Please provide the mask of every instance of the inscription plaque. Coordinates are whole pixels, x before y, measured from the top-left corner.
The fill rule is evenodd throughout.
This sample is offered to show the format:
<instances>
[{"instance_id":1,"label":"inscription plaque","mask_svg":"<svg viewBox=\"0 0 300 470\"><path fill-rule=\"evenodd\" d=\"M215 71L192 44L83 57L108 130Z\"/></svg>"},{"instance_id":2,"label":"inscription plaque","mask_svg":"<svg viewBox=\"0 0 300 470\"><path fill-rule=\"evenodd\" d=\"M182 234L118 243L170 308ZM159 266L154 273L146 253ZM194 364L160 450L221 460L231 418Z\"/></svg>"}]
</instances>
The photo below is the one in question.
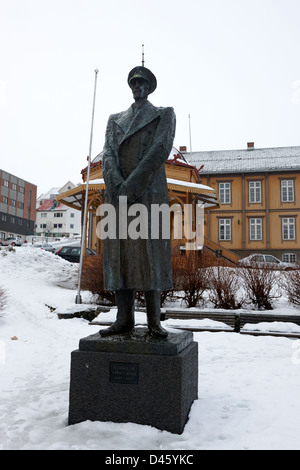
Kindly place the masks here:
<instances>
[{"instance_id":1,"label":"inscription plaque","mask_svg":"<svg viewBox=\"0 0 300 470\"><path fill-rule=\"evenodd\" d=\"M130 363L110 362L110 381L111 383L134 384L138 384L139 376L139 363Z\"/></svg>"}]
</instances>

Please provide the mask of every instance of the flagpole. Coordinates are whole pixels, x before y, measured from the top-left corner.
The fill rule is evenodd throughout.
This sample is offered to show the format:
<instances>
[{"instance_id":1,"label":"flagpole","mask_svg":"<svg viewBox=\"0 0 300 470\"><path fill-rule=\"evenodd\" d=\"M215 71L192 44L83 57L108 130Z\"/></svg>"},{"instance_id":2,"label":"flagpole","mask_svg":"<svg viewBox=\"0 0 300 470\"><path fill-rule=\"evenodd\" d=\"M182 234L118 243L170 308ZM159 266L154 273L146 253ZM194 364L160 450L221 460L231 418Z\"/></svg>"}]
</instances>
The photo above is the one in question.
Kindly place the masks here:
<instances>
[{"instance_id":1,"label":"flagpole","mask_svg":"<svg viewBox=\"0 0 300 470\"><path fill-rule=\"evenodd\" d=\"M75 300L75 304L82 304L81 293L81 286L82 272L84 249L86 232L87 216L88 193L89 187L90 170L92 149L93 131L94 120L95 106L96 92L97 82L97 78L99 70L97 68L95 71L94 93L93 100L92 117L90 139L88 161L88 166L86 182L86 188L84 210L84 214L82 228L81 248L80 257L80 261L78 283L78 287L77 294Z\"/></svg>"}]
</instances>

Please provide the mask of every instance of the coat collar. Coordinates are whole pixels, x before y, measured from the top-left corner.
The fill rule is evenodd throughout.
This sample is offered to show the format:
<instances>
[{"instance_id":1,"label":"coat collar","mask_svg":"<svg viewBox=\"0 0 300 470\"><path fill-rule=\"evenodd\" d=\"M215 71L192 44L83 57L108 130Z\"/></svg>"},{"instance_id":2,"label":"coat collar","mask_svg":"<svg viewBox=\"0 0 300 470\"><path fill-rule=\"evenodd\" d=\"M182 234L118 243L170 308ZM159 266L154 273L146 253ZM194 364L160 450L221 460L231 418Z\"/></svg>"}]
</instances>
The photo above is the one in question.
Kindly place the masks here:
<instances>
[{"instance_id":1,"label":"coat collar","mask_svg":"<svg viewBox=\"0 0 300 470\"><path fill-rule=\"evenodd\" d=\"M160 115L156 107L152 105L149 101L146 101L140 110L134 115L133 105L126 111L122 113L114 120L116 124L120 127L124 134L123 141L131 136L136 133L154 120Z\"/></svg>"}]
</instances>

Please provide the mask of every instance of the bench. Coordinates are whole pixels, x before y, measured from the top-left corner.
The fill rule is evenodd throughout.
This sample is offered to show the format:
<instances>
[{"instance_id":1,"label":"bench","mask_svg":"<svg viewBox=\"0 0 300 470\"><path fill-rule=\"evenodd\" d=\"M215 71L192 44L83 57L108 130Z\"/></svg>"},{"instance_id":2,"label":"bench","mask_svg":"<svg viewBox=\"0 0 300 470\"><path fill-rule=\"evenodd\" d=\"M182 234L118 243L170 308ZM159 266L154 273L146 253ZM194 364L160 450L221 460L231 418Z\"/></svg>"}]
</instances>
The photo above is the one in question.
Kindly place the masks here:
<instances>
[{"instance_id":1,"label":"bench","mask_svg":"<svg viewBox=\"0 0 300 470\"><path fill-rule=\"evenodd\" d=\"M188 329L194 331L236 331L236 317L235 313L231 313L219 311L217 309L214 311L208 311L185 309L178 310L172 309L163 309L161 319L162 321L167 320L202 320L206 319L211 320L223 323L228 326L226 327L215 325L209 326L193 325L189 326L187 325L177 326L175 323L174 326L183 329ZM170 321L168 326L172 326Z\"/></svg>"},{"instance_id":2,"label":"bench","mask_svg":"<svg viewBox=\"0 0 300 470\"><path fill-rule=\"evenodd\" d=\"M294 338L300 338L300 331L298 332L289 331L288 328L282 328L282 330L278 329L278 323L291 323L295 325L300 326L300 315L279 315L272 313L250 313L241 313L238 320L240 333L243 334L251 334L257 336L282 336ZM270 327L263 330L255 329L254 325L260 324L258 323L270 323ZM249 327L245 328L246 323L248 325L253 325L253 329Z\"/></svg>"}]
</instances>

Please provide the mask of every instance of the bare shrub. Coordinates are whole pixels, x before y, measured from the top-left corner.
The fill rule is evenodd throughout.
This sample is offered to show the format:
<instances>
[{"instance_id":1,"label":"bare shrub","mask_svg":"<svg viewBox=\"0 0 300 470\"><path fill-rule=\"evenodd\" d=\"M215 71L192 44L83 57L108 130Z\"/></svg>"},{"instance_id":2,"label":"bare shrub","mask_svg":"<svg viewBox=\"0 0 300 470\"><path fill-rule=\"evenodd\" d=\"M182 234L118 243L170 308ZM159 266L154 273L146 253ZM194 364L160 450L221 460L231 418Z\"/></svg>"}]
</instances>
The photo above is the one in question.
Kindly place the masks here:
<instances>
[{"instance_id":1,"label":"bare shrub","mask_svg":"<svg viewBox=\"0 0 300 470\"><path fill-rule=\"evenodd\" d=\"M7 299L6 294L2 286L0 286L0 312L3 311L6 305L6 303Z\"/></svg>"},{"instance_id":2,"label":"bare shrub","mask_svg":"<svg viewBox=\"0 0 300 470\"><path fill-rule=\"evenodd\" d=\"M216 268L209 268L208 272L209 284L209 299L213 304L215 308L231 309L238 309L242 307L245 301L245 297L241 294L240 279L235 268L230 268L218 267Z\"/></svg>"},{"instance_id":3,"label":"bare shrub","mask_svg":"<svg viewBox=\"0 0 300 470\"><path fill-rule=\"evenodd\" d=\"M281 291L279 291L278 272L269 268L270 267L259 266L254 264L251 268L240 268L240 275L243 286L250 301L257 309L272 310L273 308L273 301L281 296Z\"/></svg>"},{"instance_id":4,"label":"bare shrub","mask_svg":"<svg viewBox=\"0 0 300 470\"><path fill-rule=\"evenodd\" d=\"M285 272L282 281L282 286L287 296L290 303L298 307L300 307L300 270L295 270L293 271Z\"/></svg>"},{"instance_id":5,"label":"bare shrub","mask_svg":"<svg viewBox=\"0 0 300 470\"><path fill-rule=\"evenodd\" d=\"M199 302L203 299L203 295L208 286L208 281L205 264L202 258L197 255L196 253L191 251L186 253L187 254L173 257L172 264L174 288L175 291L181 291L181 297L187 306L188 307L196 307Z\"/></svg>"},{"instance_id":6,"label":"bare shrub","mask_svg":"<svg viewBox=\"0 0 300 470\"><path fill-rule=\"evenodd\" d=\"M84 259L82 273L82 278L81 289L89 291L95 296L95 302L101 304L111 305L115 305L115 299L114 292L105 290L104 288L103 269L103 261L102 256L99 255L95 256L91 256Z\"/></svg>"}]
</instances>

